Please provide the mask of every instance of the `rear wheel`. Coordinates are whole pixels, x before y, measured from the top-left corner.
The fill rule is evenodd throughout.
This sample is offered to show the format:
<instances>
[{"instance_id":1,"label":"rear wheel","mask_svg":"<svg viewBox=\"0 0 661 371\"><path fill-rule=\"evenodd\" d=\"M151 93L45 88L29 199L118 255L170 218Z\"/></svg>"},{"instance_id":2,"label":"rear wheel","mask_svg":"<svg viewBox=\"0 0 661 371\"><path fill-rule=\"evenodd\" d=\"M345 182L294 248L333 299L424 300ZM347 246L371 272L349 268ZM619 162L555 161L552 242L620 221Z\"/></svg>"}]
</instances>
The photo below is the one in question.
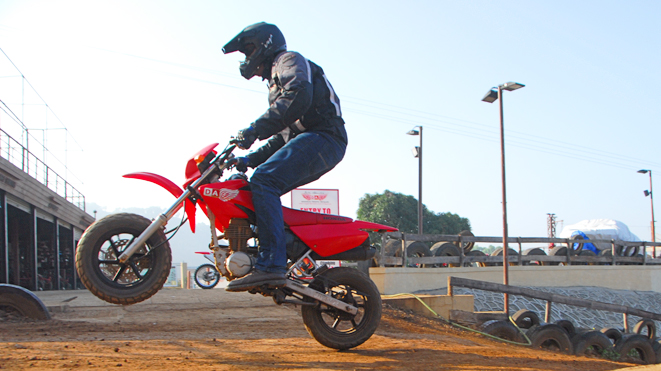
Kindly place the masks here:
<instances>
[{"instance_id":1,"label":"rear wheel","mask_svg":"<svg viewBox=\"0 0 661 371\"><path fill-rule=\"evenodd\" d=\"M200 288L205 289L211 289L217 285L220 279L220 275L215 266L211 264L203 264L196 269L194 277L196 283Z\"/></svg>"},{"instance_id":2,"label":"rear wheel","mask_svg":"<svg viewBox=\"0 0 661 371\"><path fill-rule=\"evenodd\" d=\"M364 273L352 268L340 267L331 269L314 278L309 287L358 308L358 313L354 315L323 304L319 304L315 306L302 306L302 316L307 332L321 344L330 348L341 350L353 348L363 343L370 338L376 329L381 319L381 297L375 284Z\"/></svg>"},{"instance_id":3,"label":"rear wheel","mask_svg":"<svg viewBox=\"0 0 661 371\"><path fill-rule=\"evenodd\" d=\"M82 283L96 296L107 302L126 305L138 303L149 298L162 288L170 272L171 264L171 250L165 235L161 229L156 232L125 263L120 263L118 258L126 249L151 223L148 219L135 214L121 213L108 216L97 221L85 231L78 245L76 256L76 267Z\"/></svg>"}]
</instances>

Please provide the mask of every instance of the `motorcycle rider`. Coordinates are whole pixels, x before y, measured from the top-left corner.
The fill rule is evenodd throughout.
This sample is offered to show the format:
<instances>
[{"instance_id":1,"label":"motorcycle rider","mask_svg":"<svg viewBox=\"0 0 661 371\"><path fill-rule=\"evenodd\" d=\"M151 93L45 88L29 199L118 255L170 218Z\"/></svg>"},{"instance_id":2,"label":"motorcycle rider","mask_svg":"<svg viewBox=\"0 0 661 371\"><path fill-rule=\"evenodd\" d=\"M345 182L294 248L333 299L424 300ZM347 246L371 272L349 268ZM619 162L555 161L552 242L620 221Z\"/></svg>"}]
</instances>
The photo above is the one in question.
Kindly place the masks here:
<instances>
[{"instance_id":1,"label":"motorcycle rider","mask_svg":"<svg viewBox=\"0 0 661 371\"><path fill-rule=\"evenodd\" d=\"M263 140L270 138L265 145L243 157L232 159L238 171L246 171L248 167L256 168L250 179L254 207L256 216L259 247L255 269L251 273L228 284L226 291L246 291L259 286L278 287L286 285L287 262L284 224L280 197L291 190L316 180L336 166L344 156L348 140L341 115L340 102L322 69L296 52L288 51L284 36L276 26L262 22L248 26L223 47L223 54L239 51L245 55L245 59L240 65L241 75L248 80L256 76L268 81L269 91L269 109L246 128L239 131L236 138L240 149L249 149L256 139Z\"/></svg>"}]
</instances>

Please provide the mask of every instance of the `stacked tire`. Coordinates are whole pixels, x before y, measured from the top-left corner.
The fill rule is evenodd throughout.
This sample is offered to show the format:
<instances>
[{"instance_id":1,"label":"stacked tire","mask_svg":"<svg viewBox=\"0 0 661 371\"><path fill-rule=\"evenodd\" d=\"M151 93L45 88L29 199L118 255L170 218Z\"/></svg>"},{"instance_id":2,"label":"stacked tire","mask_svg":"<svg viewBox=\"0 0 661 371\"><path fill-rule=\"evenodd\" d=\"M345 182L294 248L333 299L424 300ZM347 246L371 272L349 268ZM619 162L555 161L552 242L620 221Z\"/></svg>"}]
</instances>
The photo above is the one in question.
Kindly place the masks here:
<instances>
[{"instance_id":1,"label":"stacked tire","mask_svg":"<svg viewBox=\"0 0 661 371\"><path fill-rule=\"evenodd\" d=\"M488 321L481 326L480 330L485 333L507 341L526 344L526 336L530 341L532 348L590 357L604 357L623 362L647 364L661 363L661 338L656 337L656 327L655 322L649 319L643 319L634 326L633 333L624 334L617 328L604 328L599 331L591 330L578 332L572 322L564 319L548 324L542 323L539 317L535 312L525 309L521 309L511 316L511 321ZM526 330L524 336L521 330Z\"/></svg>"}]
</instances>

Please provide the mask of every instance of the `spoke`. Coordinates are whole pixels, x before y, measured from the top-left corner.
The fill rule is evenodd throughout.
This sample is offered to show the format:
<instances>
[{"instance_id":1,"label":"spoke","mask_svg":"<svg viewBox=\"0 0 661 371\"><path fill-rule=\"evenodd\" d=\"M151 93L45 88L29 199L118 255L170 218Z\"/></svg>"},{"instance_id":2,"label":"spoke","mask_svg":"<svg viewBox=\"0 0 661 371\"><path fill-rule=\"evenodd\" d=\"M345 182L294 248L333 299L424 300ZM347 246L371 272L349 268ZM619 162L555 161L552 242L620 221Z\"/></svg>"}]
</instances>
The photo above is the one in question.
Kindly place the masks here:
<instances>
[{"instance_id":1,"label":"spoke","mask_svg":"<svg viewBox=\"0 0 661 371\"><path fill-rule=\"evenodd\" d=\"M358 326L356 322L355 321L355 317L351 319L351 322L354 328L357 328Z\"/></svg>"},{"instance_id":2,"label":"spoke","mask_svg":"<svg viewBox=\"0 0 661 371\"><path fill-rule=\"evenodd\" d=\"M108 243L109 241L113 252L114 253L116 258L120 256L119 251L116 244L112 239L112 237L117 237L119 241L119 238L116 236L112 236L108 239Z\"/></svg>"},{"instance_id":3,"label":"spoke","mask_svg":"<svg viewBox=\"0 0 661 371\"><path fill-rule=\"evenodd\" d=\"M134 262L131 262L130 265L135 275L140 279L141 279L144 277L141 273L141 272L137 266Z\"/></svg>"},{"instance_id":4,"label":"spoke","mask_svg":"<svg viewBox=\"0 0 661 371\"><path fill-rule=\"evenodd\" d=\"M113 281L116 282L118 281L121 276L124 272L126 267L126 265L121 265L120 269L118 270L113 278Z\"/></svg>"},{"instance_id":5,"label":"spoke","mask_svg":"<svg viewBox=\"0 0 661 371\"><path fill-rule=\"evenodd\" d=\"M340 322L341 322L339 317L338 316L335 320L335 321L331 327L334 329L336 329Z\"/></svg>"}]
</instances>

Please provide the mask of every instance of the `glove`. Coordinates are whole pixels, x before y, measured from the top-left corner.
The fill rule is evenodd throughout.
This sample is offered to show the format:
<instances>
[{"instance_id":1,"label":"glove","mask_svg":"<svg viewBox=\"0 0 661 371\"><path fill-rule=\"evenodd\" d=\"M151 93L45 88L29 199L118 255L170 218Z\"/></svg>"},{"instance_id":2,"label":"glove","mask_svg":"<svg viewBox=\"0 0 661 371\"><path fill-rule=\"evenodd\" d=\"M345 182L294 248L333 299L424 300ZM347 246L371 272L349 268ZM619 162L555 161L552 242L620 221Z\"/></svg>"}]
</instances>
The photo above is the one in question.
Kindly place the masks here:
<instances>
[{"instance_id":1,"label":"glove","mask_svg":"<svg viewBox=\"0 0 661 371\"><path fill-rule=\"evenodd\" d=\"M231 159L230 158L229 164L234 166L237 170L238 171L244 173L248 170L248 167L251 167L250 163L250 159L247 157L236 157Z\"/></svg>"},{"instance_id":2,"label":"glove","mask_svg":"<svg viewBox=\"0 0 661 371\"><path fill-rule=\"evenodd\" d=\"M256 130L250 125L248 128L240 130L237 135L236 139L238 142L237 144L239 148L245 150L249 149L254 142L257 138Z\"/></svg>"}]
</instances>

